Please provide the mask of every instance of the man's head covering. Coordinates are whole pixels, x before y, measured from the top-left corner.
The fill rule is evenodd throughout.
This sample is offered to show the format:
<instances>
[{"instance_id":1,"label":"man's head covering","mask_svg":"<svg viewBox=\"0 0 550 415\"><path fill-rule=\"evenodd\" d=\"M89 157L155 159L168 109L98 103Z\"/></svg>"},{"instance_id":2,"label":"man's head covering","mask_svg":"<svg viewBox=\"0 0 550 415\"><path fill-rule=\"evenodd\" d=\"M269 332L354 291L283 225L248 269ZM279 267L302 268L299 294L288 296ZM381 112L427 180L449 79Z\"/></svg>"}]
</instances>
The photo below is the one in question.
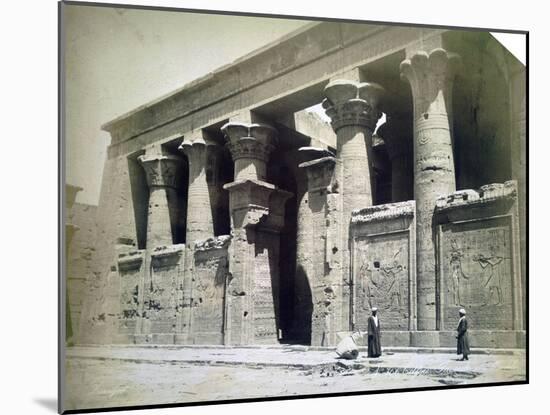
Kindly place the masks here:
<instances>
[{"instance_id":1,"label":"man's head covering","mask_svg":"<svg viewBox=\"0 0 550 415\"><path fill-rule=\"evenodd\" d=\"M466 310L463 308L462 307L459 311L459 313L464 315L466 314Z\"/></svg>"},{"instance_id":2,"label":"man's head covering","mask_svg":"<svg viewBox=\"0 0 550 415\"><path fill-rule=\"evenodd\" d=\"M373 312L378 311L378 308L376 307L372 307L371 311Z\"/></svg>"}]
</instances>

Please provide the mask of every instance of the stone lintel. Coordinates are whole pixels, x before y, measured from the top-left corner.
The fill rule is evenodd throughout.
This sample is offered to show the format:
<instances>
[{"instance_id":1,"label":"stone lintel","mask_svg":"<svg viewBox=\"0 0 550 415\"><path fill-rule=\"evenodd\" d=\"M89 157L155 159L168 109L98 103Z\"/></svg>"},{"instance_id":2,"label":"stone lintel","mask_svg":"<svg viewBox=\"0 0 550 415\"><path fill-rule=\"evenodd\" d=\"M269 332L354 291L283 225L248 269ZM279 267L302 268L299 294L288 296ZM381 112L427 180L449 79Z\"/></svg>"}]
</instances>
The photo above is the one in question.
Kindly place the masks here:
<instances>
[{"instance_id":1,"label":"stone lintel","mask_svg":"<svg viewBox=\"0 0 550 415\"><path fill-rule=\"evenodd\" d=\"M144 250L138 250L136 251L131 251L119 254L118 259L118 269L122 271L126 271L140 268L143 261L144 255Z\"/></svg>"},{"instance_id":2,"label":"stone lintel","mask_svg":"<svg viewBox=\"0 0 550 415\"><path fill-rule=\"evenodd\" d=\"M230 202L231 210L235 210L241 208L246 207L251 204L268 207L269 203L269 194L276 189L275 185L260 180L248 179L244 180L239 180L226 184L222 187L230 192Z\"/></svg>"},{"instance_id":3,"label":"stone lintel","mask_svg":"<svg viewBox=\"0 0 550 415\"><path fill-rule=\"evenodd\" d=\"M184 252L185 248L185 244L176 244L172 245L167 245L159 246L155 247L151 254L152 257L160 257L165 256L180 255Z\"/></svg>"},{"instance_id":4,"label":"stone lintel","mask_svg":"<svg viewBox=\"0 0 550 415\"><path fill-rule=\"evenodd\" d=\"M238 212L246 214L237 222L243 222L243 226L249 226L258 224L262 219L262 224L268 228L279 229L284 225L284 206L287 199L292 197L292 193L278 188L272 184L258 180L242 180L224 185L224 189L229 190L230 194L230 202L231 210L234 215Z\"/></svg>"},{"instance_id":5,"label":"stone lintel","mask_svg":"<svg viewBox=\"0 0 550 415\"><path fill-rule=\"evenodd\" d=\"M437 212L443 212L448 210L466 207L483 205L499 201L515 200L517 197L517 182L513 180L502 183L487 184L476 190L470 189L457 191L445 196L441 196L437 199L435 208Z\"/></svg>"},{"instance_id":6,"label":"stone lintel","mask_svg":"<svg viewBox=\"0 0 550 415\"><path fill-rule=\"evenodd\" d=\"M227 249L230 243L231 239L231 235L222 235L218 236L212 237L202 240L195 241L194 248L195 252L204 251Z\"/></svg>"},{"instance_id":7,"label":"stone lintel","mask_svg":"<svg viewBox=\"0 0 550 415\"><path fill-rule=\"evenodd\" d=\"M352 214L351 224L354 225L371 222L386 220L403 217L414 217L416 204L414 200L409 201L379 205L367 207L362 209L354 210Z\"/></svg>"},{"instance_id":8,"label":"stone lintel","mask_svg":"<svg viewBox=\"0 0 550 415\"><path fill-rule=\"evenodd\" d=\"M327 157L335 157L335 154L331 151L327 149L316 147L305 146L298 149L298 153L306 159L311 159L314 157L318 159L318 158Z\"/></svg>"},{"instance_id":9,"label":"stone lintel","mask_svg":"<svg viewBox=\"0 0 550 415\"><path fill-rule=\"evenodd\" d=\"M337 183L334 177L334 169L336 162L336 158L328 156L299 164L299 168L307 169L306 170L308 177L308 191L311 192L320 191L335 192L337 189Z\"/></svg>"},{"instance_id":10,"label":"stone lintel","mask_svg":"<svg viewBox=\"0 0 550 415\"><path fill-rule=\"evenodd\" d=\"M179 262L184 255L185 249L185 244L176 244L174 245L160 246L156 246L151 254L151 262L154 267L158 267L171 266Z\"/></svg>"}]
</instances>

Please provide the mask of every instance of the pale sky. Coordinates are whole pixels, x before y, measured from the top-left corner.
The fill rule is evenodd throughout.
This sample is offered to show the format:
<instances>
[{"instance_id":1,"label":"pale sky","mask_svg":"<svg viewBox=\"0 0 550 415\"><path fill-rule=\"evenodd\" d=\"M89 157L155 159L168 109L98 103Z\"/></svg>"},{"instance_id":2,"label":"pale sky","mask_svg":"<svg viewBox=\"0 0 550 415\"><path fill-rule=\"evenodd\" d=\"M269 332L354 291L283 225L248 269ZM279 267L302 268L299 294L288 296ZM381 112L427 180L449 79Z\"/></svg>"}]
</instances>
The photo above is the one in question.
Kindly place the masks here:
<instances>
[{"instance_id":1,"label":"pale sky","mask_svg":"<svg viewBox=\"0 0 550 415\"><path fill-rule=\"evenodd\" d=\"M85 188L77 195L77 203L98 204L103 166L110 137L108 133L101 131L100 126L116 117L172 91L308 23L308 21L200 14L191 13L120 9L84 6L66 6L65 22L66 26L66 164L67 182Z\"/></svg>"}]
</instances>

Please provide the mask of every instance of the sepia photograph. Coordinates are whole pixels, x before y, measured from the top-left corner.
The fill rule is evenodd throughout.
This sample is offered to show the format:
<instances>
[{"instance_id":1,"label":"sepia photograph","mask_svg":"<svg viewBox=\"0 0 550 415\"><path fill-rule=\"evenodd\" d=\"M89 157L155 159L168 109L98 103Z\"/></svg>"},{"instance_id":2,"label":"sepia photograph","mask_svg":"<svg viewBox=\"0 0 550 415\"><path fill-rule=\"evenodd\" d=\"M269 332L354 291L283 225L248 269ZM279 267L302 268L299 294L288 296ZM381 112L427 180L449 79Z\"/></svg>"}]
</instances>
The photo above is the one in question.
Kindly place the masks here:
<instances>
[{"instance_id":1,"label":"sepia photograph","mask_svg":"<svg viewBox=\"0 0 550 415\"><path fill-rule=\"evenodd\" d=\"M60 314L59 409L61 413L190 405L523 384L528 383L528 190L527 31L276 15L63 1L59 3L60 192ZM510 37L523 45L523 54L506 47Z\"/></svg>"}]
</instances>

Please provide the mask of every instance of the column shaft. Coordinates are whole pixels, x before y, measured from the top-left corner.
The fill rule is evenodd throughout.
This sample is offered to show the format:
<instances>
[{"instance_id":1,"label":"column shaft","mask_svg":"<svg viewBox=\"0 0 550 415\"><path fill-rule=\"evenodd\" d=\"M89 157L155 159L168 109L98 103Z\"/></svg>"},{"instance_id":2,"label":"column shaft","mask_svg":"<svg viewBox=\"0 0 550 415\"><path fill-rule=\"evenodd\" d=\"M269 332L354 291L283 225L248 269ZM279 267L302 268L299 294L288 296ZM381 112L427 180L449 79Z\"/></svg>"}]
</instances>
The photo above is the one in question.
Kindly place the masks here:
<instances>
[{"instance_id":1,"label":"column shaft","mask_svg":"<svg viewBox=\"0 0 550 415\"><path fill-rule=\"evenodd\" d=\"M333 80L325 88L325 94L327 98L323 101L323 105L332 121L332 126L337 136L337 158L336 175L339 186L340 201L341 230L335 248L341 257L341 261L334 261L335 266L340 264L340 281L334 282L333 287L338 292L337 299L340 303L333 311L336 321L335 331L345 331L350 330L352 321L350 296L351 288L350 261L351 257L349 247L351 212L355 209L371 206L373 202L372 134L381 113L378 108L378 103L383 90L379 85L345 80Z\"/></svg>"},{"instance_id":2,"label":"column shaft","mask_svg":"<svg viewBox=\"0 0 550 415\"><path fill-rule=\"evenodd\" d=\"M355 125L341 127L337 132L337 159L340 162L342 170L342 181L343 213L346 218L351 217L351 212L356 209L371 206L373 202L372 179L373 175L371 162L372 158L372 131L363 126Z\"/></svg>"},{"instance_id":3,"label":"column shaft","mask_svg":"<svg viewBox=\"0 0 550 415\"><path fill-rule=\"evenodd\" d=\"M228 286L227 329L225 340L226 344L276 343L278 339L278 329L279 241L279 232L284 224L284 203L292 195L264 181L267 160L277 141L276 130L266 125L230 122L221 128L228 140L228 145L235 163L235 181L224 186L229 192L233 241L230 248L230 271L233 277Z\"/></svg>"},{"instance_id":4,"label":"column shaft","mask_svg":"<svg viewBox=\"0 0 550 415\"><path fill-rule=\"evenodd\" d=\"M186 233L186 257L182 291L182 322L180 330L183 336L183 343L193 343L193 329L192 325L193 315L194 289L193 278L195 267L195 246L197 242L214 236L213 207L206 172L210 154L215 144L205 141L202 131L194 140L185 139L179 148L187 157L189 169Z\"/></svg>"},{"instance_id":5,"label":"column shaft","mask_svg":"<svg viewBox=\"0 0 550 415\"><path fill-rule=\"evenodd\" d=\"M419 330L437 330L437 305L434 234L434 229L432 223L436 198L454 192L456 188L452 142L451 93L456 57L442 49L435 49L429 55L424 52L418 52L412 58L401 63L401 76L409 81L412 90L414 106L414 195L416 202L417 240L417 322Z\"/></svg>"},{"instance_id":6,"label":"column shaft","mask_svg":"<svg viewBox=\"0 0 550 415\"><path fill-rule=\"evenodd\" d=\"M174 209L170 210L170 206L175 204L177 199L176 190L173 188L154 186L150 188L148 209L147 236L147 248L152 249L157 246L168 245L173 244L172 223L175 223L175 214Z\"/></svg>"}]
</instances>

